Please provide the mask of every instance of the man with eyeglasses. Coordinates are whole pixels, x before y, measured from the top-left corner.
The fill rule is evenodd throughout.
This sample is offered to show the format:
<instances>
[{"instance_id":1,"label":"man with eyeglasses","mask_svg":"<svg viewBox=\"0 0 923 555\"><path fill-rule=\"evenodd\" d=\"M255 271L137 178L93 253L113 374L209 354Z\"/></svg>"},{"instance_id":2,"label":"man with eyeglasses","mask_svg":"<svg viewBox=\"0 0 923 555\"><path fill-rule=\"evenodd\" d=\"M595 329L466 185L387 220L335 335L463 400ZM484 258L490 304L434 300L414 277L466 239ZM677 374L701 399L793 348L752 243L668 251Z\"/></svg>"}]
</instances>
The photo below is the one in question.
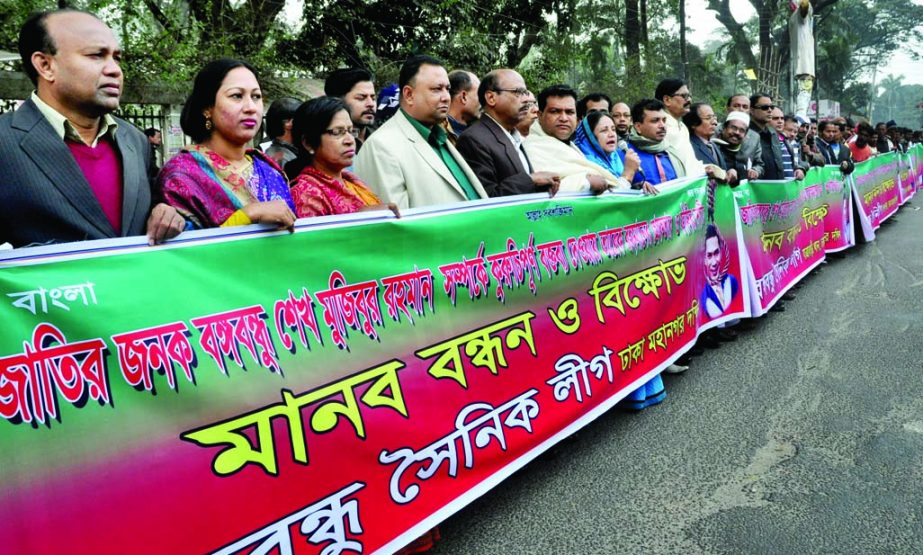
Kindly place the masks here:
<instances>
[{"instance_id":1,"label":"man with eyeglasses","mask_svg":"<svg viewBox=\"0 0 923 555\"><path fill-rule=\"evenodd\" d=\"M523 104L527 109L527 116L520 121L517 125L517 129L523 138L527 137L530 133L532 124L538 119L539 113L536 99L534 94L530 90L527 95L523 100Z\"/></svg>"},{"instance_id":2,"label":"man with eyeglasses","mask_svg":"<svg viewBox=\"0 0 923 555\"><path fill-rule=\"evenodd\" d=\"M758 93L750 96L750 128L759 138L761 149L763 172L760 179L769 180L780 180L785 179L783 159L776 129L772 125L771 115L775 107L770 96L763 93Z\"/></svg>"},{"instance_id":3,"label":"man with eyeglasses","mask_svg":"<svg viewBox=\"0 0 923 555\"><path fill-rule=\"evenodd\" d=\"M671 147L682 160L688 176L698 176L706 173L705 167L696 157L690 141L689 131L682 119L690 110L692 97L688 87L685 82L679 79L663 79L656 88L654 98L658 100L663 104L668 116L666 120L666 133L665 143Z\"/></svg>"},{"instance_id":4,"label":"man with eyeglasses","mask_svg":"<svg viewBox=\"0 0 923 555\"><path fill-rule=\"evenodd\" d=\"M627 147L628 136L632 125L631 112L630 106L623 102L618 102L613 106L610 114L614 122L619 142L619 150L625 150Z\"/></svg>"},{"instance_id":5,"label":"man with eyeglasses","mask_svg":"<svg viewBox=\"0 0 923 555\"><path fill-rule=\"evenodd\" d=\"M788 179L793 178L797 180L803 180L806 168L801 168L800 151L800 147L794 148L790 145L789 140L785 133L785 123L786 117L781 108L776 107L772 110L770 118L772 127L776 130L775 134L779 144L783 165L783 178ZM790 116L793 122L795 118Z\"/></svg>"},{"instance_id":6,"label":"man with eyeglasses","mask_svg":"<svg viewBox=\"0 0 923 555\"><path fill-rule=\"evenodd\" d=\"M560 175L551 172L534 170L523 146L523 139L516 126L528 116L529 108L523 100L530 94L521 75L511 69L499 69L490 72L484 76L478 89L478 98L483 110L483 116L461 135L456 144L459 151L477 175L486 192L492 197L543 192L556 193L560 185Z\"/></svg>"}]
</instances>

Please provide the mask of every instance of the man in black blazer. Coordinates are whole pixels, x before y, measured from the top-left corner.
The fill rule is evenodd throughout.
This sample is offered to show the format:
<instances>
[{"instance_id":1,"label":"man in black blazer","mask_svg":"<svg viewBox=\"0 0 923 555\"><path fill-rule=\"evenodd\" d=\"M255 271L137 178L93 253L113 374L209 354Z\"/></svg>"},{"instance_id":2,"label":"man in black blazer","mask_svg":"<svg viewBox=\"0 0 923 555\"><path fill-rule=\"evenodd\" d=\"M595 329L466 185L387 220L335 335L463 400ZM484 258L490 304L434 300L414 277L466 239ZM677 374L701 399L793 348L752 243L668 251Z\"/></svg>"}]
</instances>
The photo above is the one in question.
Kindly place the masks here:
<instances>
[{"instance_id":1,"label":"man in black blazer","mask_svg":"<svg viewBox=\"0 0 923 555\"><path fill-rule=\"evenodd\" d=\"M175 236L183 230L185 222L170 205L153 202L150 171L154 169L146 136L128 123L110 115L118 106L122 89L121 52L115 36L105 24L89 13L68 9L36 14L27 20L20 32L19 47L24 69L37 89L14 113L0 117L0 239L16 247L147 234L151 245Z\"/></svg>"},{"instance_id":2,"label":"man in black blazer","mask_svg":"<svg viewBox=\"0 0 923 555\"><path fill-rule=\"evenodd\" d=\"M815 140L818 149L823 157L826 165L839 165L841 170L844 175L849 175L854 171L855 165L852 159L850 149L844 144L840 143L840 133L837 124L831 120L822 120L818 125L818 136Z\"/></svg>"},{"instance_id":3,"label":"man in black blazer","mask_svg":"<svg viewBox=\"0 0 923 555\"><path fill-rule=\"evenodd\" d=\"M523 101L529 92L522 77L515 71L507 69L499 69L486 74L479 85L478 94L484 115L463 132L456 143L456 147L477 176L489 196L494 197L547 191L554 196L560 185L560 176L546 171L534 172L522 144L522 137L515 126L528 115L528 108Z\"/></svg>"}]
</instances>

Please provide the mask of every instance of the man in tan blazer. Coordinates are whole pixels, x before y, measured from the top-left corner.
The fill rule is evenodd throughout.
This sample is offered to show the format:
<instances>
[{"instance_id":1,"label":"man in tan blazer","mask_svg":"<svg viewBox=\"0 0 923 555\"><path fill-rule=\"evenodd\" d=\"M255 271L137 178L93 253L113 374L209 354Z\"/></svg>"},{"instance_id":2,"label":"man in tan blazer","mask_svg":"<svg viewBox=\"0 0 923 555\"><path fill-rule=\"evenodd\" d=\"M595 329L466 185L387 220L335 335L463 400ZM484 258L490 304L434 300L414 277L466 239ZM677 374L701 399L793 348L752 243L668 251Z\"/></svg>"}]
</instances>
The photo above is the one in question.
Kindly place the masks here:
<instances>
[{"instance_id":1,"label":"man in tan blazer","mask_svg":"<svg viewBox=\"0 0 923 555\"><path fill-rule=\"evenodd\" d=\"M354 166L355 173L365 181L384 203L394 203L401 209L487 198L487 194L475 174L447 138L445 130L440 124L446 119L450 102L448 75L441 62L431 57L417 55L407 60L401 69L399 83L401 93L400 110L370 137L357 157Z\"/></svg>"}]
</instances>

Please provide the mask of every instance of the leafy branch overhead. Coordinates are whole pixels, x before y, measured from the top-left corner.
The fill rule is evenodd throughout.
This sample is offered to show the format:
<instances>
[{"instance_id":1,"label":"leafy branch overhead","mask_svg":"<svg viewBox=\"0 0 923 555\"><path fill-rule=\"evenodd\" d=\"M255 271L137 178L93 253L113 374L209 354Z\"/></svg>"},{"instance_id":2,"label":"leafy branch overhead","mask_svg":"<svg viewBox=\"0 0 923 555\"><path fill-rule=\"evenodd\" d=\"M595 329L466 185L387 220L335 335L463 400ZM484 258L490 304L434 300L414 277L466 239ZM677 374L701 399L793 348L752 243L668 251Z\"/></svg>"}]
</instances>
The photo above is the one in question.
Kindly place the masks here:
<instances>
[{"instance_id":1,"label":"leafy branch overhead","mask_svg":"<svg viewBox=\"0 0 923 555\"><path fill-rule=\"evenodd\" d=\"M333 68L358 64L373 69L380 83L396 80L400 63L411 53L425 52L441 58L452 68L464 68L480 73L496 67L517 67L534 90L553 82L568 82L583 90L601 90L627 101L650 95L659 78L687 74L697 99L719 101L731 92L750 86L741 71L747 67L761 74L778 67L776 79L786 90L788 59L788 0L747 0L756 15L749 21L737 21L731 10L731 0L706 0L724 31L711 33L717 39L702 47L680 43L677 23L684 6L676 0L418 0L409 3L391 0L304 0L303 4L281 0L22 0L0 3L0 49L15 51L18 28L31 11L67 5L98 13L119 35L126 53L125 73L128 84L185 91L194 73L207 61L222 56L243 57L256 66L269 93L290 90L294 77L322 78ZM923 18L923 6L912 0L812 0L816 17L818 88L824 97L840 100L849 109L860 110L871 66L897 49L913 49L911 38L920 34L915 28ZM689 17L687 24L695 28L707 24Z\"/></svg>"}]
</instances>

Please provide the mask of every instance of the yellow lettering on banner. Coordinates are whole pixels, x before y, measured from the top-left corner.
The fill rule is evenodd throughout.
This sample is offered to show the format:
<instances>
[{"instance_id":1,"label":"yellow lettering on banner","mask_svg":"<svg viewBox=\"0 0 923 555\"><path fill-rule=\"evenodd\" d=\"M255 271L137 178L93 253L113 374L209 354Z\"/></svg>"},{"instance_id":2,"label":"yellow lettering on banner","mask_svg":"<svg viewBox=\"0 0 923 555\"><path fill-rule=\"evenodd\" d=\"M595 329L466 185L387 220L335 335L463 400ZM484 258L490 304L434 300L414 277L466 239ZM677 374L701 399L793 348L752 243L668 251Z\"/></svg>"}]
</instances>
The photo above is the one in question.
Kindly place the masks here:
<instances>
[{"instance_id":1,"label":"yellow lettering on banner","mask_svg":"<svg viewBox=\"0 0 923 555\"><path fill-rule=\"evenodd\" d=\"M318 404L310 418L311 430L317 433L329 432L337 426L342 415L350 422L358 437L364 439L366 434L355 390L358 386L369 383L368 388L358 399L369 408L387 407L408 418L408 414L397 373L405 365L401 361L393 360L386 363L297 396L288 390L282 389L282 402L221 422L181 434L181 438L203 446L229 446L217 454L212 463L212 469L219 477L235 473L248 464L256 464L272 475L278 475L276 449L273 437L272 422L274 418L283 418L288 425L291 450L294 461L308 465L307 447L301 409L313 404ZM256 445L252 444L244 431L249 428L256 428Z\"/></svg>"},{"instance_id":2,"label":"yellow lettering on banner","mask_svg":"<svg viewBox=\"0 0 923 555\"><path fill-rule=\"evenodd\" d=\"M600 323L605 323L605 319L602 311L602 307L615 308L624 315L626 314L619 291L620 280L615 273L608 271L602 271L595 279L592 287L588 292L589 295L593 296L597 317ZM601 301L600 294L605 294Z\"/></svg>"},{"instance_id":3,"label":"yellow lettering on banner","mask_svg":"<svg viewBox=\"0 0 923 555\"><path fill-rule=\"evenodd\" d=\"M651 296L660 299L660 288L665 288L667 295L672 294L672 284L681 285L684 281L686 274L686 257L679 257L667 262L660 260L658 264L622 278L611 272L607 271L601 272L596 278L592 287L587 293L593 297L598 320L605 323L602 307L614 308L626 316L626 307L634 309L640 305L640 295L633 295L630 290L632 286L641 294Z\"/></svg>"},{"instance_id":4,"label":"yellow lettering on banner","mask_svg":"<svg viewBox=\"0 0 923 555\"><path fill-rule=\"evenodd\" d=\"M623 372L630 368L631 362L630 357L631 349L630 345L625 348L618 353L620 358L621 368Z\"/></svg>"},{"instance_id":5,"label":"yellow lettering on banner","mask_svg":"<svg viewBox=\"0 0 923 555\"><path fill-rule=\"evenodd\" d=\"M687 325L692 326L696 325L696 321L698 314L698 310L699 308L697 300L693 300L691 307L686 314L686 321Z\"/></svg>"},{"instance_id":6,"label":"yellow lettering on banner","mask_svg":"<svg viewBox=\"0 0 923 555\"><path fill-rule=\"evenodd\" d=\"M203 428L182 434L181 438L191 441L201 446L212 446L225 445L229 446L218 453L212 463L212 470L221 477L236 473L248 464L256 464L272 475L278 475L278 470L272 428L272 418L283 417L288 422L295 460L307 464L307 456L302 422L300 412L296 406L290 406L287 402L273 405L260 410ZM244 430L254 426L256 430L256 446L252 445ZM291 392L283 391L283 398L290 399Z\"/></svg>"},{"instance_id":7,"label":"yellow lettering on banner","mask_svg":"<svg viewBox=\"0 0 923 555\"><path fill-rule=\"evenodd\" d=\"M573 298L568 298L559 305L557 309L547 308L548 312L555 326L562 332L569 335L576 333L579 329L581 324L581 319L579 313L577 300Z\"/></svg>"},{"instance_id":8,"label":"yellow lettering on banner","mask_svg":"<svg viewBox=\"0 0 923 555\"><path fill-rule=\"evenodd\" d=\"M498 374L498 366L504 368L508 366L502 346L515 350L523 343L528 343L532 356L536 355L535 345L530 320L535 317L534 313L528 311L418 351L415 353L421 360L438 356L427 372L436 379L451 378L467 390L467 379L461 355L463 345L465 355L469 357L473 365L489 369L492 374ZM494 334L505 330L509 330L504 340Z\"/></svg>"},{"instance_id":9,"label":"yellow lettering on banner","mask_svg":"<svg viewBox=\"0 0 923 555\"><path fill-rule=\"evenodd\" d=\"M422 359L430 358L438 354L439 356L429 368L428 373L435 378L439 379L444 378L449 378L454 380L459 383L462 387L467 389L467 383L457 340L450 340L445 342L431 346L421 350L416 351L415 355Z\"/></svg>"}]
</instances>

